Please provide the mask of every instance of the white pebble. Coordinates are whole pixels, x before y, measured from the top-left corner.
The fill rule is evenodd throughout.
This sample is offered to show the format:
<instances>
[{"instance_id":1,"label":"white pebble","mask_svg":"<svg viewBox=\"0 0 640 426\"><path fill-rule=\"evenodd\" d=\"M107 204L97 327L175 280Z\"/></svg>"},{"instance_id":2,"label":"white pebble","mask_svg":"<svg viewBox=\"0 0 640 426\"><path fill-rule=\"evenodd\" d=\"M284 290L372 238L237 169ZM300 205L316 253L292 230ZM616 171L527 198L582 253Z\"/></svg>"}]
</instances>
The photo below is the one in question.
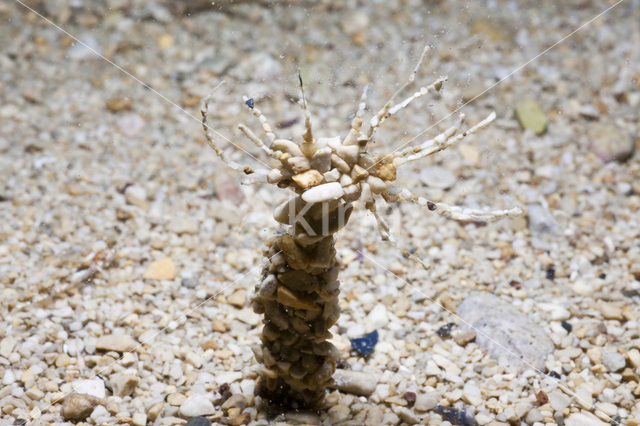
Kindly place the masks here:
<instances>
[{"instance_id":1,"label":"white pebble","mask_svg":"<svg viewBox=\"0 0 640 426\"><path fill-rule=\"evenodd\" d=\"M190 396L181 404L180 409L180 414L186 417L206 416L214 413L215 411L214 407L212 403L205 395L201 394L195 394Z\"/></svg>"},{"instance_id":2,"label":"white pebble","mask_svg":"<svg viewBox=\"0 0 640 426\"><path fill-rule=\"evenodd\" d=\"M332 200L337 199L343 196L344 191L340 183L336 182L332 182L330 183L324 184L313 187L309 189L302 194L302 198L305 202L310 203L315 203L328 201Z\"/></svg>"},{"instance_id":3,"label":"white pebble","mask_svg":"<svg viewBox=\"0 0 640 426\"><path fill-rule=\"evenodd\" d=\"M366 328L370 331L376 330L382 328L387 324L389 320L386 308L384 304L379 303L370 311L365 320Z\"/></svg>"},{"instance_id":4,"label":"white pebble","mask_svg":"<svg viewBox=\"0 0 640 426\"><path fill-rule=\"evenodd\" d=\"M440 395L436 392L431 392L423 394L417 394L416 400L414 404L414 408L418 411L422 411L423 412L428 411L434 408L438 403L440 399Z\"/></svg>"},{"instance_id":5,"label":"white pebble","mask_svg":"<svg viewBox=\"0 0 640 426\"><path fill-rule=\"evenodd\" d=\"M609 372L616 372L624 368L626 364L625 356L618 352L609 351L609 352L604 352L602 362Z\"/></svg>"},{"instance_id":6,"label":"white pebble","mask_svg":"<svg viewBox=\"0 0 640 426\"><path fill-rule=\"evenodd\" d=\"M7 369L4 374L3 376L2 383L5 385L10 385L14 383L15 381L15 376L12 370Z\"/></svg>"},{"instance_id":7,"label":"white pebble","mask_svg":"<svg viewBox=\"0 0 640 426\"><path fill-rule=\"evenodd\" d=\"M106 394L105 385L103 380L97 378L95 379L83 379L72 382L72 387L75 392L82 394L87 394L101 399L105 398Z\"/></svg>"}]
</instances>

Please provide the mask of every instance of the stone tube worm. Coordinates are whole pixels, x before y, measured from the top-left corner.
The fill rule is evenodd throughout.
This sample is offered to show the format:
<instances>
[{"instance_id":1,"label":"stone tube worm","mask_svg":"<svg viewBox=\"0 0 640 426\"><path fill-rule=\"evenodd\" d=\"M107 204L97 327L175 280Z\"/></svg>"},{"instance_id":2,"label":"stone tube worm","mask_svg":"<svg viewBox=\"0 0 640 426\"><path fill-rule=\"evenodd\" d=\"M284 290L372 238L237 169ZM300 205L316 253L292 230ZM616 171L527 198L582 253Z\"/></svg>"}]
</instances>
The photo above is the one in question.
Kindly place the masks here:
<instances>
[{"instance_id":1,"label":"stone tube worm","mask_svg":"<svg viewBox=\"0 0 640 426\"><path fill-rule=\"evenodd\" d=\"M254 176L262 176L267 183L292 190L294 195L275 209L274 218L288 227L284 233L274 236L267 242L265 252L268 260L251 301L255 313L263 314L262 344L253 350L261 366L258 393L272 403L292 408L317 408L321 406L326 390L331 384L339 355L338 351L329 341L331 334L329 330L339 318L339 286L334 234L347 224L355 202L359 202L375 216L382 239L390 240L388 226L378 214L376 204L382 200L387 202L412 201L446 217L458 220L489 221L522 213L519 208L492 211L468 209L433 202L392 184L396 178L396 169L405 164L434 154L449 147L490 124L495 118L495 112L465 131L459 130L465 120L462 115L459 124L420 144L394 153L373 155L367 150L367 146L382 123L421 96L440 91L447 77L441 77L431 84L421 88L399 103L395 103L396 96L413 84L419 65L429 48L425 48L416 67L408 80L371 119L366 133L362 130L367 92L365 87L347 137L314 138L302 82L300 78L301 105L305 116L305 129L301 143L278 138L253 99L245 98L245 103L261 124L267 143L243 124L238 125L241 132L278 164L270 170L255 171L234 163L228 163L232 168ZM207 121L209 97L202 108L202 124L208 143L225 163L224 153L218 147Z\"/></svg>"}]
</instances>

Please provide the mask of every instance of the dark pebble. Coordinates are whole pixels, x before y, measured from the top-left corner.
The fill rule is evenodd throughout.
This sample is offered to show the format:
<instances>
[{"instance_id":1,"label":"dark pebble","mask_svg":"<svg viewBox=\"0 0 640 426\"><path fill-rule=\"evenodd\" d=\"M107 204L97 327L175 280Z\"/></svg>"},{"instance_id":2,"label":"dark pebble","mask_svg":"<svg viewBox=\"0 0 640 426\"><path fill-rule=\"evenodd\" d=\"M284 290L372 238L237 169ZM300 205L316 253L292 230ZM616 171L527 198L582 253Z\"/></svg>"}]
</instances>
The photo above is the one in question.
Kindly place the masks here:
<instances>
[{"instance_id":1,"label":"dark pebble","mask_svg":"<svg viewBox=\"0 0 640 426\"><path fill-rule=\"evenodd\" d=\"M189 419L186 424L186 426L211 426L212 423L207 418L200 416L196 417L194 417Z\"/></svg>"},{"instance_id":2,"label":"dark pebble","mask_svg":"<svg viewBox=\"0 0 640 426\"><path fill-rule=\"evenodd\" d=\"M250 98L246 100L245 103L250 109L253 109L254 107L254 99L252 98Z\"/></svg>"},{"instance_id":3,"label":"dark pebble","mask_svg":"<svg viewBox=\"0 0 640 426\"><path fill-rule=\"evenodd\" d=\"M549 400L548 396L545 392L541 390L536 395L536 406L541 406L549 402Z\"/></svg>"},{"instance_id":4,"label":"dark pebble","mask_svg":"<svg viewBox=\"0 0 640 426\"><path fill-rule=\"evenodd\" d=\"M350 340L352 348L363 356L367 356L371 354L374 348L378 341L378 333L376 329L374 331L365 335L364 337L352 339Z\"/></svg>"},{"instance_id":5,"label":"dark pebble","mask_svg":"<svg viewBox=\"0 0 640 426\"><path fill-rule=\"evenodd\" d=\"M27 420L22 418L18 418L14 420L13 425L15 426L19 426L26 425L27 421Z\"/></svg>"},{"instance_id":6,"label":"dark pebble","mask_svg":"<svg viewBox=\"0 0 640 426\"><path fill-rule=\"evenodd\" d=\"M606 272L605 274L604 272L600 274L599 277L601 279L605 279L606 277Z\"/></svg>"},{"instance_id":7,"label":"dark pebble","mask_svg":"<svg viewBox=\"0 0 640 426\"><path fill-rule=\"evenodd\" d=\"M444 419L450 422L455 425L464 426L478 426L478 423L474 419L472 414L468 413L463 409L459 409L452 407L437 405L434 409L437 413L441 415Z\"/></svg>"},{"instance_id":8,"label":"dark pebble","mask_svg":"<svg viewBox=\"0 0 640 426\"><path fill-rule=\"evenodd\" d=\"M517 289L521 289L523 286L524 285L520 282L515 280L513 280L509 282L510 286Z\"/></svg>"},{"instance_id":9,"label":"dark pebble","mask_svg":"<svg viewBox=\"0 0 640 426\"><path fill-rule=\"evenodd\" d=\"M221 397L216 401L216 405L222 405L225 401L231 397L232 393L231 393L229 384L225 383L224 383L219 387L218 392L220 393Z\"/></svg>"},{"instance_id":10,"label":"dark pebble","mask_svg":"<svg viewBox=\"0 0 640 426\"><path fill-rule=\"evenodd\" d=\"M561 379L561 375L555 371L551 370L548 375L551 377L558 379Z\"/></svg>"},{"instance_id":11,"label":"dark pebble","mask_svg":"<svg viewBox=\"0 0 640 426\"><path fill-rule=\"evenodd\" d=\"M198 286L198 282L195 278L191 277L186 277L188 278L182 278L181 283L184 287L191 289L192 289Z\"/></svg>"},{"instance_id":12,"label":"dark pebble","mask_svg":"<svg viewBox=\"0 0 640 426\"><path fill-rule=\"evenodd\" d=\"M572 330L572 325L566 321L563 320L561 323L561 325L569 334Z\"/></svg>"},{"instance_id":13,"label":"dark pebble","mask_svg":"<svg viewBox=\"0 0 640 426\"><path fill-rule=\"evenodd\" d=\"M622 294L627 297L630 298L637 297L635 296L640 296L640 291L638 290L622 290Z\"/></svg>"},{"instance_id":14,"label":"dark pebble","mask_svg":"<svg viewBox=\"0 0 640 426\"><path fill-rule=\"evenodd\" d=\"M553 266L549 266L546 270L546 278L550 280L553 280L555 277L555 267Z\"/></svg>"},{"instance_id":15,"label":"dark pebble","mask_svg":"<svg viewBox=\"0 0 640 426\"><path fill-rule=\"evenodd\" d=\"M454 323L449 323L441 327L437 330L437 334L441 337L449 337L451 333L451 330L454 325Z\"/></svg>"},{"instance_id":16,"label":"dark pebble","mask_svg":"<svg viewBox=\"0 0 640 426\"><path fill-rule=\"evenodd\" d=\"M407 391L404 396L407 402L411 405L412 405L415 403L416 399L416 394L415 392Z\"/></svg>"}]
</instances>

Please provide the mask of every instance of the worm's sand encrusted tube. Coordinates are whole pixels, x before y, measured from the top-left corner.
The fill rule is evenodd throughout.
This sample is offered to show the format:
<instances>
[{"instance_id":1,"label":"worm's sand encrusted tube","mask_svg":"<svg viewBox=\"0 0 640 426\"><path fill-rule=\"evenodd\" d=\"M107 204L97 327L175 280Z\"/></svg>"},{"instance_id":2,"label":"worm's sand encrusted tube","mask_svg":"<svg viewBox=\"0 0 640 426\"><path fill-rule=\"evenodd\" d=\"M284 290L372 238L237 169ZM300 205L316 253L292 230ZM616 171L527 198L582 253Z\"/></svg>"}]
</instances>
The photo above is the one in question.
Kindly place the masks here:
<instances>
[{"instance_id":1,"label":"worm's sand encrusted tube","mask_svg":"<svg viewBox=\"0 0 640 426\"><path fill-rule=\"evenodd\" d=\"M253 311L264 315L261 347L254 348L256 358L263 364L261 380L257 391L273 405L297 408L314 408L321 405L326 390L331 384L339 354L336 348L327 340L331 338L329 329L338 319L340 310L338 302L339 292L338 272L339 266L336 260L333 234L346 223L351 212L351 205L326 203L314 205L302 217L305 227L298 223L291 227L290 233L277 236L268 241L265 255L269 259L263 271L262 281L256 288L252 301ZM326 218L324 226L327 233L316 233L312 230L322 226L322 217ZM309 225L310 234L302 230Z\"/></svg>"},{"instance_id":2,"label":"worm's sand encrusted tube","mask_svg":"<svg viewBox=\"0 0 640 426\"><path fill-rule=\"evenodd\" d=\"M496 117L495 112L463 131L464 114L460 114L459 123L424 141L386 154L373 155L367 149L377 129L387 120L422 96L439 93L447 77L441 77L398 103L394 99L412 85L421 62L429 48L425 47L408 81L398 89L370 121L368 132L362 132L363 118L366 107L367 88L364 89L349 131L345 137L313 138L311 119L300 78L301 103L305 116L305 130L302 143L278 138L252 98L244 98L245 103L261 124L267 143L242 123L238 125L239 130L271 159L274 168L258 170L227 160L215 139L222 136L207 124L208 105L211 97L206 97L202 110L202 125L208 143L220 158L232 168L249 176L249 183L265 182L292 191L297 195L275 208L274 219L290 228L287 233L273 237L267 244L266 253L268 260L252 301L253 311L263 315L262 345L253 349L261 365L261 377L257 390L268 402L283 408L320 408L326 391L331 384L339 353L328 340L332 337L329 329L339 318L339 297L338 266L335 255L334 234L346 224L352 211L352 203L358 202L375 216L381 237L394 245L387 224L378 212L378 203L413 202L441 215L460 221L488 222L523 213L519 208L493 210L465 208L434 202L393 184L396 179L396 168L432 155L458 143L489 125ZM424 266L419 257L407 255Z\"/></svg>"}]
</instances>

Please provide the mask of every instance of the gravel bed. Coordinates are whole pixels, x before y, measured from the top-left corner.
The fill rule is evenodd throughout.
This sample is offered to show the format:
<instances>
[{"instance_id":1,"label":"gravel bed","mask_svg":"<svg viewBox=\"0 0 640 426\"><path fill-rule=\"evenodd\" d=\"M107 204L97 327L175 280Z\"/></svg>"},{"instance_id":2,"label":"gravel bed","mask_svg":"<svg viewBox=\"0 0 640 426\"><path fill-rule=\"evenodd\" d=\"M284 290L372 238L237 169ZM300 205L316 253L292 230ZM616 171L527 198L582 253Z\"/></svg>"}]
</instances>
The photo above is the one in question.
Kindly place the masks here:
<instances>
[{"instance_id":1,"label":"gravel bed","mask_svg":"<svg viewBox=\"0 0 640 426\"><path fill-rule=\"evenodd\" d=\"M426 0L285 2L108 0L104 2L60 1L27 3L69 33L65 34L16 2L0 2L0 365L0 424L190 424L380 424L577 425L640 424L640 0L626 0L544 54L536 56L614 3L583 0L556 2L514 1L467 2ZM523 208L525 215L489 224L450 221L412 203L381 209L401 249L380 240L373 216L359 209L335 244L341 263L341 317L331 332L342 356L336 384L320 412L270 413L254 395L257 364L250 348L258 343L262 319L249 308L249 297L259 279L264 242L279 229L271 212L287 195L262 185L240 185L242 177L223 165L205 143L199 119L202 98L213 91L210 118L230 159L257 168L264 159L257 148L242 140L237 123L260 129L241 98L249 95L283 136L299 140L305 127L297 100L297 70L304 80L316 137L346 136L363 86L369 84L369 117L409 75L425 43L433 46L416 79L421 86L448 75L441 97L423 97L382 126L373 152L388 152L410 143L418 144L455 122L459 106L473 124L495 110L497 121L462 144L402 170L400 184L434 201L470 207ZM349 341L377 329L379 342L367 358L352 349ZM403 249L422 259L431 269L422 269ZM114 67L115 63L146 84L142 85Z\"/></svg>"}]
</instances>

